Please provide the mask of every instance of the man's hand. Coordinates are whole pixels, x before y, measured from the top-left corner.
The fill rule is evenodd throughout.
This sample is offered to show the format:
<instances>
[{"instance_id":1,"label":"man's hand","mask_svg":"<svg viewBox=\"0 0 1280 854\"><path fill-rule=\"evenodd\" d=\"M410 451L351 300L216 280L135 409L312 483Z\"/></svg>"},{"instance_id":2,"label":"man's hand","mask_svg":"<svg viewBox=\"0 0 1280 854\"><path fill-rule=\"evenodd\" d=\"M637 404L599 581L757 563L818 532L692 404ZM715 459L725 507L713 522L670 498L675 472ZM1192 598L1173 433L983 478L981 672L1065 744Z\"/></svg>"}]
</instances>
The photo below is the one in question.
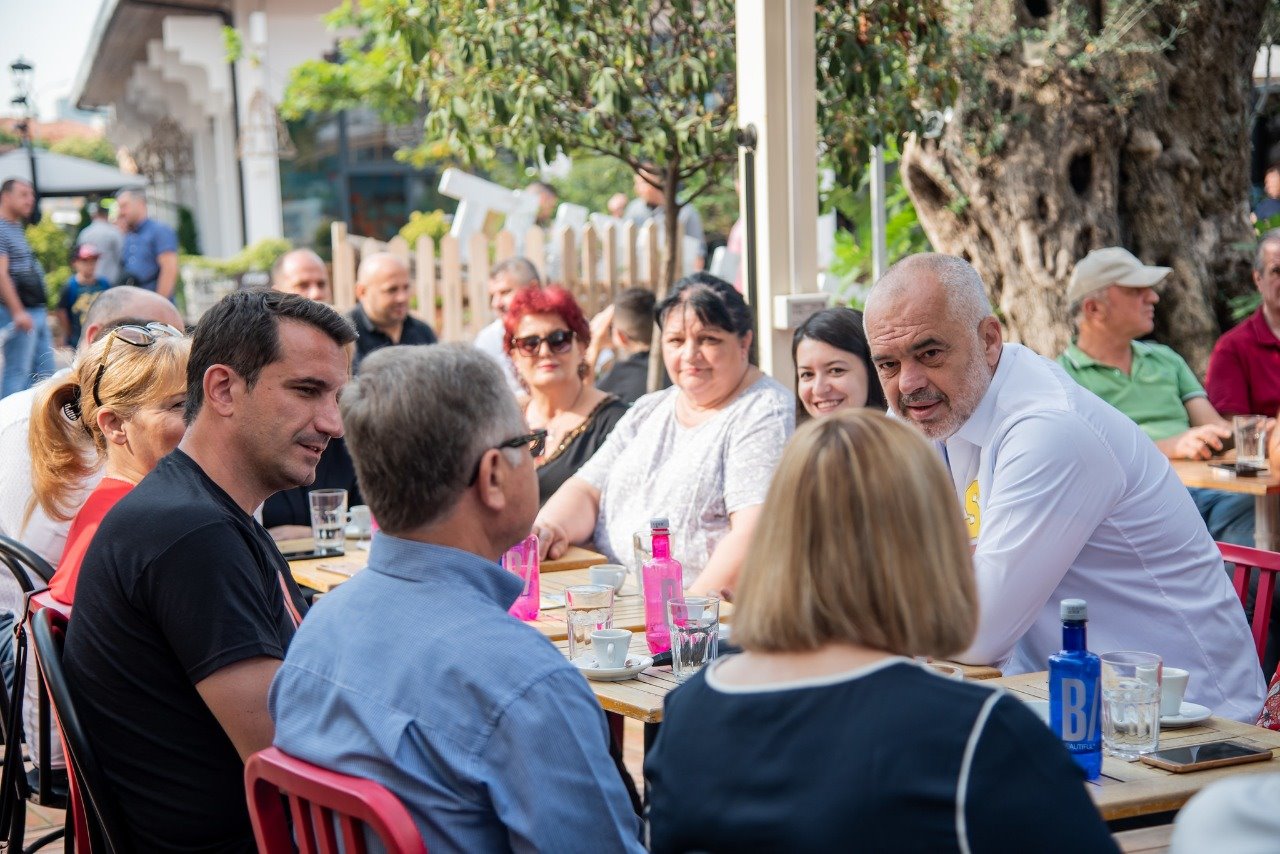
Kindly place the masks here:
<instances>
[{"instance_id":1,"label":"man's hand","mask_svg":"<svg viewBox=\"0 0 1280 854\"><path fill-rule=\"evenodd\" d=\"M30 314L25 310L20 310L12 314L13 324L17 330L25 333L33 330L34 324Z\"/></svg>"},{"instance_id":2,"label":"man's hand","mask_svg":"<svg viewBox=\"0 0 1280 854\"><path fill-rule=\"evenodd\" d=\"M568 537L563 529L554 524L535 520L532 531L539 539L539 559L555 560L564 555L570 544Z\"/></svg>"},{"instance_id":3,"label":"man's hand","mask_svg":"<svg viewBox=\"0 0 1280 854\"><path fill-rule=\"evenodd\" d=\"M1223 439L1232 436L1232 430L1228 426L1216 424L1205 424L1164 441L1166 445L1171 443L1171 449L1166 448L1166 454L1174 459L1206 460L1223 449Z\"/></svg>"}]
</instances>

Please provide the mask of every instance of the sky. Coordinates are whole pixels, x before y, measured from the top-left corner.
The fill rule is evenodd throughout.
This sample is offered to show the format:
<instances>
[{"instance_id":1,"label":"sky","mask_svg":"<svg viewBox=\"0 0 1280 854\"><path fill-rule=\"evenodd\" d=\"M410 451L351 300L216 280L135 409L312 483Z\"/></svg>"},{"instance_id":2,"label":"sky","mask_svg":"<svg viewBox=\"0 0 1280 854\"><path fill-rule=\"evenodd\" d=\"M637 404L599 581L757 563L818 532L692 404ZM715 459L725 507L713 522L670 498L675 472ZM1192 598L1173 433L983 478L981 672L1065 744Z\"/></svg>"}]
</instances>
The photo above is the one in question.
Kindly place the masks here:
<instances>
[{"instance_id":1,"label":"sky","mask_svg":"<svg viewBox=\"0 0 1280 854\"><path fill-rule=\"evenodd\" d=\"M105 0L0 0L0 115L11 116L17 114L10 102L13 96L13 78L8 66L21 56L34 67L33 90L40 119L54 119L57 98L70 96L99 8Z\"/></svg>"}]
</instances>

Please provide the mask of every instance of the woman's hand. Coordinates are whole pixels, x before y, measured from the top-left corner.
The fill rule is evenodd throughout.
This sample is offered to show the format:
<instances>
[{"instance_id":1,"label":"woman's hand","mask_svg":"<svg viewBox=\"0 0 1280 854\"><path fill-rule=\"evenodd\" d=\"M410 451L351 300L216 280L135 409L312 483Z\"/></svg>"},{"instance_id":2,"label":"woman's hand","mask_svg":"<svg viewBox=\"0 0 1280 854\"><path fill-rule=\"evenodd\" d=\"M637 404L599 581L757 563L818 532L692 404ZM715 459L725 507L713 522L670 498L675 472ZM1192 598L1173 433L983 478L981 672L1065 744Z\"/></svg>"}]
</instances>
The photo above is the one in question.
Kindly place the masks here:
<instances>
[{"instance_id":1,"label":"woman's hand","mask_svg":"<svg viewBox=\"0 0 1280 854\"><path fill-rule=\"evenodd\" d=\"M538 538L540 560L556 560L563 556L570 544L569 537L563 529L554 523L535 520L532 531Z\"/></svg>"}]
</instances>

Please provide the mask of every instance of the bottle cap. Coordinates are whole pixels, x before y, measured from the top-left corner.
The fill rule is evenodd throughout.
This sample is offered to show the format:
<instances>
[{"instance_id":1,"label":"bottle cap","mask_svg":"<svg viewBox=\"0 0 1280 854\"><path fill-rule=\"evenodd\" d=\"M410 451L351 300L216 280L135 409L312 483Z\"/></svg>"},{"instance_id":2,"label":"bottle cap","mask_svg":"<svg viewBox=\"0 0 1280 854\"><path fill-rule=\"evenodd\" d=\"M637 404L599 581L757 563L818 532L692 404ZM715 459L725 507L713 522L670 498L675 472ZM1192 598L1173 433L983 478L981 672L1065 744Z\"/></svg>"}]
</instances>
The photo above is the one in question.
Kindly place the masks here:
<instances>
[{"instance_id":1,"label":"bottle cap","mask_svg":"<svg viewBox=\"0 0 1280 854\"><path fill-rule=\"evenodd\" d=\"M1082 599L1063 599L1060 604L1060 613L1062 621L1087 621L1087 608L1086 601Z\"/></svg>"},{"instance_id":2,"label":"bottle cap","mask_svg":"<svg viewBox=\"0 0 1280 854\"><path fill-rule=\"evenodd\" d=\"M651 518L650 525L651 530L664 529L669 529L669 521L667 517L658 517L656 516Z\"/></svg>"}]
</instances>

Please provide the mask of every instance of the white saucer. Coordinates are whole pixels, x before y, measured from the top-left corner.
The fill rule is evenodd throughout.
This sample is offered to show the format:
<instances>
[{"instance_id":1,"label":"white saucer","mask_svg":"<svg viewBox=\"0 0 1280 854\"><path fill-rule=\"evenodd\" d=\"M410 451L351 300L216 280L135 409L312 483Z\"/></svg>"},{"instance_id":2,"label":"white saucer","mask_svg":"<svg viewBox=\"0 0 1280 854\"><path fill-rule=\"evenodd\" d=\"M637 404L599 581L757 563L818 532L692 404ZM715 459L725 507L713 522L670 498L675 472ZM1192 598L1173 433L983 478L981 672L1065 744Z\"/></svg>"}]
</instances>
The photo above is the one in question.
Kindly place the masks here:
<instances>
[{"instance_id":1,"label":"white saucer","mask_svg":"<svg viewBox=\"0 0 1280 854\"><path fill-rule=\"evenodd\" d=\"M593 655L588 654L575 659L572 663L588 678L599 681L622 681L633 678L645 670L653 666L653 658L647 656L629 655L624 666L620 668L602 668L597 666L597 662Z\"/></svg>"},{"instance_id":2,"label":"white saucer","mask_svg":"<svg viewBox=\"0 0 1280 854\"><path fill-rule=\"evenodd\" d=\"M1178 715L1161 716L1160 720L1161 728L1178 728L1190 726L1200 723L1208 719L1212 713L1208 707L1184 701L1181 705Z\"/></svg>"}]
</instances>

